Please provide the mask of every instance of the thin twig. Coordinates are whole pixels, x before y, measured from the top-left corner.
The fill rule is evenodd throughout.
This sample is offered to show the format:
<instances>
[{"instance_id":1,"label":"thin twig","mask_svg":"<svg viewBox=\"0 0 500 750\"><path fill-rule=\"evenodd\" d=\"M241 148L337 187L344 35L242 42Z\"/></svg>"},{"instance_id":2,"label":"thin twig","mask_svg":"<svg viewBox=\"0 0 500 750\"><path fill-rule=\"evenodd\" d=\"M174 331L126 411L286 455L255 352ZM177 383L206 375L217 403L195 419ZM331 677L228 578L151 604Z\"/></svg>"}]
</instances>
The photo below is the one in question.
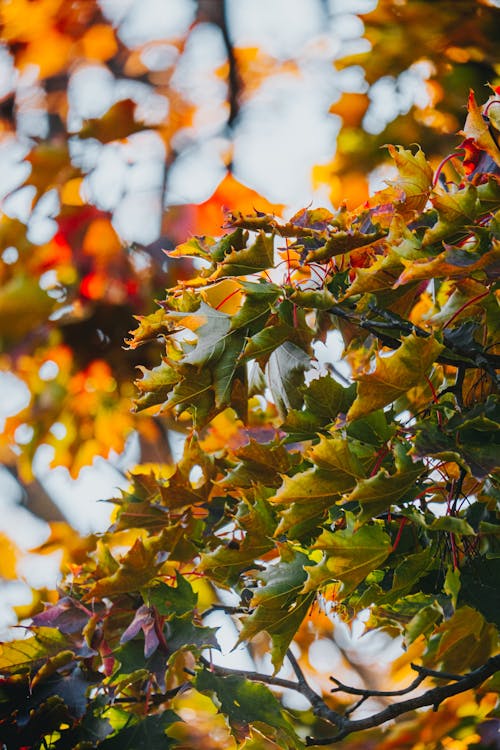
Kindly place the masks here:
<instances>
[{"instance_id":1,"label":"thin twig","mask_svg":"<svg viewBox=\"0 0 500 750\"><path fill-rule=\"evenodd\" d=\"M357 688L348 686L331 676L330 680L336 684L336 687L331 690L332 693L339 692L343 692L352 695L362 696L364 699L372 697L387 697L404 695L416 689L427 676L426 674L419 674L408 687L397 690L372 690L368 688Z\"/></svg>"},{"instance_id":2,"label":"thin twig","mask_svg":"<svg viewBox=\"0 0 500 750\"><path fill-rule=\"evenodd\" d=\"M298 683L281 678L250 670L245 670L220 666L212 663L204 657L200 655L200 661L202 665L212 672L222 677L229 676L238 676L251 681L260 682L276 686L301 692Z\"/></svg>"},{"instance_id":3,"label":"thin twig","mask_svg":"<svg viewBox=\"0 0 500 750\"><path fill-rule=\"evenodd\" d=\"M249 609L240 605L235 606L222 604L213 604L201 614L201 617L204 618L208 616L214 612L221 611L227 614L248 614Z\"/></svg>"}]
</instances>

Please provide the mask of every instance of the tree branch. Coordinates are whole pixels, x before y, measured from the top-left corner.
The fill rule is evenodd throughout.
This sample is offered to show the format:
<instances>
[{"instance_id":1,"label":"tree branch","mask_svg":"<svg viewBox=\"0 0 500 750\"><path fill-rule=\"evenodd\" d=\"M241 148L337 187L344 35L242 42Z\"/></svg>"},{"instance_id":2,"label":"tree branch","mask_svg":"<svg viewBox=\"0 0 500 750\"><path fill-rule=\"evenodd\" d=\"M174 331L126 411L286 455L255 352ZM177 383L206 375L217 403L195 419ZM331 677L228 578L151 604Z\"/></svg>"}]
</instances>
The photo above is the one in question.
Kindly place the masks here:
<instances>
[{"instance_id":1,"label":"tree branch","mask_svg":"<svg viewBox=\"0 0 500 750\"><path fill-rule=\"evenodd\" d=\"M56 521L61 521L68 522L67 518L56 504L52 498L37 478L28 483L23 482L15 465L1 464L17 483L21 493L22 493L21 504L23 506L36 517L49 523Z\"/></svg>"},{"instance_id":2,"label":"tree branch","mask_svg":"<svg viewBox=\"0 0 500 750\"><path fill-rule=\"evenodd\" d=\"M329 708L322 698L309 686L298 663L290 649L287 652L287 656L296 675L298 680L297 685L294 689L299 691L310 703L315 715L341 728L344 721L344 717L334 710Z\"/></svg>"},{"instance_id":3,"label":"tree branch","mask_svg":"<svg viewBox=\"0 0 500 750\"><path fill-rule=\"evenodd\" d=\"M478 686L500 669L500 655L491 658L480 667L462 676L450 675L418 667L419 675L435 677L442 679L453 679L454 683L433 688L418 696L389 705L381 711L361 719L353 720L343 718L337 734L327 738L317 738L309 737L306 742L307 746L316 745L327 745L337 743L348 735L354 732L371 728L378 726L405 713L427 706L433 706L436 711L441 702L450 697L461 693Z\"/></svg>"},{"instance_id":4,"label":"tree branch","mask_svg":"<svg viewBox=\"0 0 500 750\"><path fill-rule=\"evenodd\" d=\"M241 91L242 89L242 81L239 72L232 42L228 26L227 7L225 0L198 0L198 6L197 21L209 22L215 24L220 30L225 48L228 62L228 93L227 98L229 106L229 115L227 123L229 130L233 127L239 113Z\"/></svg>"},{"instance_id":5,"label":"tree branch","mask_svg":"<svg viewBox=\"0 0 500 750\"><path fill-rule=\"evenodd\" d=\"M260 682L275 686L302 692L298 684L293 681L254 671L225 667L218 665L212 664L209 660L200 655L200 661L204 667L208 669L212 672L220 676L238 676L251 681Z\"/></svg>"},{"instance_id":6,"label":"tree branch","mask_svg":"<svg viewBox=\"0 0 500 750\"><path fill-rule=\"evenodd\" d=\"M306 741L307 746L333 744L339 742L351 733L375 727L408 712L427 706L433 706L434 710L446 699L478 686L500 669L500 655L492 657L480 667L464 675L459 675L432 670L412 663L411 668L419 674L406 688L389 691L364 689L347 686L335 678L329 677L336 685L332 692L340 691L353 695L357 695L361 698L342 715L328 706L321 696L310 687L293 653L288 649L287 656L297 679L296 681L281 678L255 671L231 668L213 664L204 657L200 657L201 665L220 676L239 676L245 679L296 691L305 697L311 705L314 715L335 726L338 730L335 735L320 738L308 737ZM349 719L350 714L366 700L373 697L389 697L405 695L416 689L427 678L446 680L449 684L432 688L417 696L392 704L377 712L361 719Z\"/></svg>"}]
</instances>

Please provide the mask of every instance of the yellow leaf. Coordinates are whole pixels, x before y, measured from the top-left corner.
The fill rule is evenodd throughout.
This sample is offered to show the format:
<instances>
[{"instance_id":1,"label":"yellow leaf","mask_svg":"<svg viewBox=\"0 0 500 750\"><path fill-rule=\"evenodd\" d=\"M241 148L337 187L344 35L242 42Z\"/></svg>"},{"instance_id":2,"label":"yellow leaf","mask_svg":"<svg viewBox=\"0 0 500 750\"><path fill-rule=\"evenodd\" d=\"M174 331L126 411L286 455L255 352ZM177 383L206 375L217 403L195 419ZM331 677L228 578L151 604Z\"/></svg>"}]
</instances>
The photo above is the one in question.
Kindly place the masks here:
<instances>
[{"instance_id":1,"label":"yellow leaf","mask_svg":"<svg viewBox=\"0 0 500 750\"><path fill-rule=\"evenodd\" d=\"M81 41L83 54L87 59L93 60L97 60L102 62L114 56L118 49L114 31L111 26L104 24L95 24L86 31Z\"/></svg>"},{"instance_id":2,"label":"yellow leaf","mask_svg":"<svg viewBox=\"0 0 500 750\"><path fill-rule=\"evenodd\" d=\"M343 93L340 100L330 106L329 112L342 118L344 126L353 127L359 127L370 104L369 96L364 93Z\"/></svg>"},{"instance_id":3,"label":"yellow leaf","mask_svg":"<svg viewBox=\"0 0 500 750\"><path fill-rule=\"evenodd\" d=\"M15 580L17 577L17 562L19 551L14 543L9 538L6 534L0 532L0 577L9 580Z\"/></svg>"},{"instance_id":4,"label":"yellow leaf","mask_svg":"<svg viewBox=\"0 0 500 750\"><path fill-rule=\"evenodd\" d=\"M243 290L240 283L233 279L225 279L220 282L210 286L203 290L201 294L205 301L212 307L227 314L232 315L237 312L241 305Z\"/></svg>"},{"instance_id":5,"label":"yellow leaf","mask_svg":"<svg viewBox=\"0 0 500 750\"><path fill-rule=\"evenodd\" d=\"M77 206L81 206L85 204L85 202L81 194L82 178L73 178L66 182L61 189L60 194L62 203L66 205Z\"/></svg>"},{"instance_id":6,"label":"yellow leaf","mask_svg":"<svg viewBox=\"0 0 500 750\"><path fill-rule=\"evenodd\" d=\"M18 64L21 68L33 65L38 67L40 78L45 78L53 76L61 72L67 65L70 59L73 45L72 39L53 28L48 28L38 37L32 40L29 44L18 56L17 60ZM28 5L32 6L33 2Z\"/></svg>"},{"instance_id":7,"label":"yellow leaf","mask_svg":"<svg viewBox=\"0 0 500 750\"><path fill-rule=\"evenodd\" d=\"M23 0L11 0L0 4L0 21L3 26L2 33L3 38L9 41L15 41L26 42L38 38L45 39L45 33L53 22L65 0Z\"/></svg>"},{"instance_id":8,"label":"yellow leaf","mask_svg":"<svg viewBox=\"0 0 500 750\"><path fill-rule=\"evenodd\" d=\"M392 402L418 384L424 377L444 347L432 337L424 338L411 334L403 339L402 346L389 356L385 357L376 354L376 366L374 372L356 375L354 379L358 380L357 396L347 415L348 420L358 419Z\"/></svg>"},{"instance_id":9,"label":"yellow leaf","mask_svg":"<svg viewBox=\"0 0 500 750\"><path fill-rule=\"evenodd\" d=\"M87 229L83 242L83 251L89 255L96 257L96 260L106 262L122 251L122 244L109 220L102 218L94 220Z\"/></svg>"}]
</instances>

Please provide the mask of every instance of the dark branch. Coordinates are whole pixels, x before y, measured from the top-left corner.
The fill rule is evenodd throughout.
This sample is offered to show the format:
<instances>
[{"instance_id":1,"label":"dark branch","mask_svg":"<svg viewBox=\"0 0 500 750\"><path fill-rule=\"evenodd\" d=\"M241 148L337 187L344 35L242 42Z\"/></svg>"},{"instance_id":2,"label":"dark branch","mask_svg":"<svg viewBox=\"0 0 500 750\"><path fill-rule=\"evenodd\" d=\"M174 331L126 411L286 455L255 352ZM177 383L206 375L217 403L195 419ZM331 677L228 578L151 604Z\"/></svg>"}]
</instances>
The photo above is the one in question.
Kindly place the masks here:
<instances>
[{"instance_id":1,"label":"dark branch","mask_svg":"<svg viewBox=\"0 0 500 750\"><path fill-rule=\"evenodd\" d=\"M337 686L332 692L340 691L353 695L359 695L360 699L342 715L328 706L321 696L310 687L293 653L288 649L287 656L297 679L296 681L281 678L250 670L235 669L212 664L206 657L200 657L201 665L220 676L239 676L245 679L296 691L305 697L311 705L314 715L337 727L337 734L324 738L307 737L307 746L318 745L329 745L339 742L351 733L375 727L408 712L427 706L433 706L435 711L441 703L448 698L479 686L487 679L500 669L500 655L491 658L483 665L463 676L429 669L412 664L412 669L419 674L407 687L399 690L385 691L355 688L345 685L335 678L330 678ZM382 710L361 719L349 719L350 714L366 700L373 697L389 697L405 695L416 689L427 678L446 680L449 684L432 688L417 696L389 705Z\"/></svg>"},{"instance_id":2,"label":"dark branch","mask_svg":"<svg viewBox=\"0 0 500 750\"><path fill-rule=\"evenodd\" d=\"M220 30L226 51L228 62L228 93L229 115L227 123L228 127L232 128L238 116L239 112L240 97L242 88L242 81L239 73L233 45L228 27L227 10L227 6L225 0L198 0L198 7L197 20L215 24Z\"/></svg>"},{"instance_id":3,"label":"dark branch","mask_svg":"<svg viewBox=\"0 0 500 750\"><path fill-rule=\"evenodd\" d=\"M287 652L287 656L296 675L298 681L296 689L310 702L315 715L341 728L345 718L340 714L332 709L330 709L320 696L309 686L295 657L289 648Z\"/></svg>"},{"instance_id":4,"label":"dark branch","mask_svg":"<svg viewBox=\"0 0 500 750\"><path fill-rule=\"evenodd\" d=\"M174 697L181 692L193 687L191 681L186 681L173 688L170 689L162 693L156 693L149 696L146 703L153 705L158 705L172 699ZM142 696L140 697L132 696L125 696L121 697L117 697L113 698L113 704L125 704L144 703L146 699Z\"/></svg>"},{"instance_id":5,"label":"dark branch","mask_svg":"<svg viewBox=\"0 0 500 750\"><path fill-rule=\"evenodd\" d=\"M248 614L249 611L247 607L221 604L213 604L206 610L201 614L202 618L206 617L214 612L218 611L222 611L226 614Z\"/></svg>"},{"instance_id":6,"label":"dark branch","mask_svg":"<svg viewBox=\"0 0 500 750\"><path fill-rule=\"evenodd\" d=\"M500 655L491 658L480 667L460 677L455 675L447 676L443 673L436 672L419 667L418 671L425 676L429 676L455 680L452 684L433 688L418 696L388 706L382 710L370 716L356 720L344 719L340 726L337 735L325 738L307 738L307 745L328 745L338 742L350 734L354 732L371 728L378 726L405 713L427 706L433 706L436 711L441 702L448 698L479 686L488 678L500 669Z\"/></svg>"},{"instance_id":7,"label":"dark branch","mask_svg":"<svg viewBox=\"0 0 500 750\"><path fill-rule=\"evenodd\" d=\"M21 493L21 504L36 517L48 522L61 521L68 522L68 520L37 478L32 481L27 483L22 481L20 477L16 466L3 464L3 468L11 475L18 485Z\"/></svg>"},{"instance_id":8,"label":"dark branch","mask_svg":"<svg viewBox=\"0 0 500 750\"><path fill-rule=\"evenodd\" d=\"M297 682L273 676L274 675L268 675L254 671L231 668L227 668L222 666L213 664L202 655L199 660L205 668L220 676L238 676L253 681L260 682L275 686L302 692Z\"/></svg>"},{"instance_id":9,"label":"dark branch","mask_svg":"<svg viewBox=\"0 0 500 750\"><path fill-rule=\"evenodd\" d=\"M345 685L334 677L330 677L330 680L336 684L336 687L331 690L332 693L339 692L343 692L352 695L362 696L363 699L374 697L387 697L404 695L413 691L423 682L427 675L421 674L414 679L412 683L405 688L391 691L356 688Z\"/></svg>"}]
</instances>

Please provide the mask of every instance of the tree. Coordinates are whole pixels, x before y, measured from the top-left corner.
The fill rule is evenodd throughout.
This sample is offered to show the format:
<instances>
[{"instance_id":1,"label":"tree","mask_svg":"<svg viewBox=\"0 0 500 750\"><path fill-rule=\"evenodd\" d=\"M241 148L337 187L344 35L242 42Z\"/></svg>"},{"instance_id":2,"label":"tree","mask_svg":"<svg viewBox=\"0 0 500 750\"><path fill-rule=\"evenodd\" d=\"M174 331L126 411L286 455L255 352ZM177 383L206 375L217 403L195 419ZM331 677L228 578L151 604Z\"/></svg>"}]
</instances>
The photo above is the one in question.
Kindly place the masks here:
<instances>
[{"instance_id":1,"label":"tree","mask_svg":"<svg viewBox=\"0 0 500 750\"><path fill-rule=\"evenodd\" d=\"M89 539L70 564L56 602L34 605L28 637L3 644L0 654L0 726L6 747L155 747L288 748L339 743L344 747L493 747L499 666L495 577L498 573L498 327L499 96L496 89L482 107L471 93L460 145L441 160L436 138L429 139L432 165L419 147L389 146L395 177L359 206L301 210L286 221L268 207L256 212L234 204L221 237L191 236L169 252L169 258L192 258L152 312L143 310L127 341L129 362L142 363L135 409L147 419L175 425L186 434L182 459L137 467L130 475L130 489L117 498L113 526L103 537ZM405 649L382 686L345 684L332 669L316 669L309 656L311 641L330 638L340 619L350 623L368 610L365 628L403 639ZM75 442L64 446L71 464L79 445L87 458L99 451L95 438L100 413L93 402L113 393L112 419L135 420L119 407L109 380L126 384L132 375L111 358L76 371L66 406L86 423L73 431ZM212 654L219 646L208 616L232 622L255 665L247 671L220 664ZM473 4L468 7L486 60L489 28ZM302 695L310 708L285 710L289 690ZM39 376L29 359L23 359L26 377L35 393ZM108 218L92 230L99 242L111 241ZM122 110L107 132L102 119L91 127L116 135L125 115ZM391 3L381 3L366 28L380 24L380 14L395 11ZM428 11L428 2L398 6L401 14ZM447 35L456 11L446 5L440 18ZM340 339L349 369L348 378L334 351ZM460 37L453 40L451 58L463 59ZM50 352L64 379L69 366ZM405 716L382 735L382 723ZM122 300L115 312L121 326L125 317ZM261 660L270 650L273 673ZM436 713L413 713L421 707L434 707Z\"/></svg>"},{"instance_id":2,"label":"tree","mask_svg":"<svg viewBox=\"0 0 500 750\"><path fill-rule=\"evenodd\" d=\"M479 169L481 162L500 164L491 112L500 102L494 94L481 112L471 95L464 133L477 167L456 158L453 173L460 177L440 185L422 152L391 147L399 178L358 210L305 209L286 222L265 213L230 216L230 232L220 239L192 238L173 252L202 259L200 274L169 289L157 312L144 316L127 344L133 349L157 339L162 349L161 361L138 381L138 410L156 408L189 425L183 458L177 463L131 474L132 488L118 499L114 525L62 584L60 600L34 616L31 637L2 646L4 727L8 745L70 747L204 744L196 729L181 721L182 708L212 714L212 732L219 727L218 747L302 747L295 722L310 728L306 744L326 745L422 706L438 707L446 699L478 687L482 706L494 707L498 615L492 582L497 571L498 415L495 295L500 187L496 172ZM350 620L369 607L368 627L403 635L416 675L408 687L383 690L347 686L331 675L339 700L312 689L306 678L308 638L328 631L332 621L313 612L316 605ZM274 674L215 666L206 654L219 645L204 620L215 610L240 623L238 640L249 645L269 636ZM314 363L314 344L327 342L333 330L341 332L355 383L340 383L332 362L323 374ZM267 686L297 690L310 702L311 711L291 721ZM369 698L406 696L422 685L425 690L356 720L351 712ZM288 659L296 679L275 676ZM233 604L224 603L223 590L231 591ZM295 638L302 660L290 647ZM345 711L345 696L355 701Z\"/></svg>"}]
</instances>

